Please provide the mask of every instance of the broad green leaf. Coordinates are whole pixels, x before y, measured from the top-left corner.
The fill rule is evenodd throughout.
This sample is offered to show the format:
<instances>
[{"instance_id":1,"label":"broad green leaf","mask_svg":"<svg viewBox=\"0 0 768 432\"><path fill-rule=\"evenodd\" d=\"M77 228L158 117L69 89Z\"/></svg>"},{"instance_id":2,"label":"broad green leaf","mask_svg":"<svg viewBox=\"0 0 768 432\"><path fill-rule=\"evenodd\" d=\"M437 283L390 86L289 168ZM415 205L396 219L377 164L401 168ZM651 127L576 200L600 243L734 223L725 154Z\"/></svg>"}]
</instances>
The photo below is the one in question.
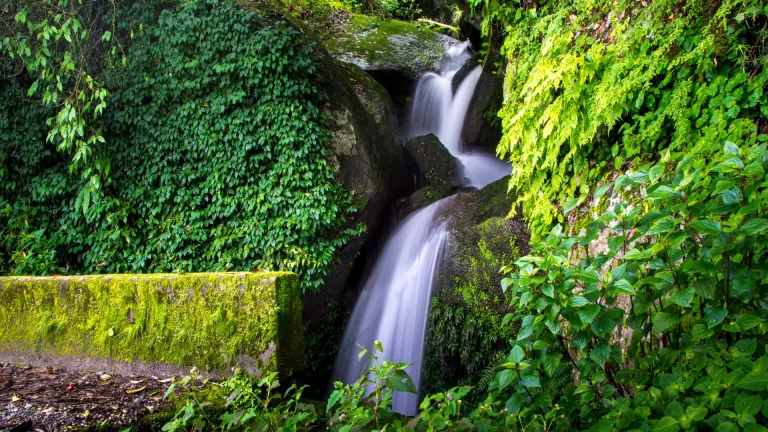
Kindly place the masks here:
<instances>
[{"instance_id":1,"label":"broad green leaf","mask_svg":"<svg viewBox=\"0 0 768 432\"><path fill-rule=\"evenodd\" d=\"M602 306L595 304L591 304L579 308L578 313L580 319L583 325L586 326L590 324L600 312L602 310Z\"/></svg>"},{"instance_id":2,"label":"broad green leaf","mask_svg":"<svg viewBox=\"0 0 768 432\"><path fill-rule=\"evenodd\" d=\"M762 371L752 371L745 376L738 382L737 387L743 389L754 391L758 392L768 390L768 372Z\"/></svg>"},{"instance_id":3,"label":"broad green leaf","mask_svg":"<svg viewBox=\"0 0 768 432\"><path fill-rule=\"evenodd\" d=\"M517 371L510 369L505 369L498 373L499 390L503 390L511 384L518 376Z\"/></svg>"},{"instance_id":4,"label":"broad green leaf","mask_svg":"<svg viewBox=\"0 0 768 432\"><path fill-rule=\"evenodd\" d=\"M581 296L574 296L570 298L569 302L569 306L575 307L579 307L587 305L590 303L585 297Z\"/></svg>"},{"instance_id":5,"label":"broad green leaf","mask_svg":"<svg viewBox=\"0 0 768 432\"><path fill-rule=\"evenodd\" d=\"M759 233L768 232L768 220L759 218L754 218L756 219L751 219L739 228L739 232L745 235L750 236L754 235Z\"/></svg>"},{"instance_id":6,"label":"broad green leaf","mask_svg":"<svg viewBox=\"0 0 768 432\"><path fill-rule=\"evenodd\" d=\"M635 291L632 285L627 279L622 279L615 282L613 286L618 292L631 295L636 295Z\"/></svg>"},{"instance_id":7,"label":"broad green leaf","mask_svg":"<svg viewBox=\"0 0 768 432\"><path fill-rule=\"evenodd\" d=\"M520 379L522 384L526 387L540 387L539 376L538 371L533 367L528 367L521 370L520 373Z\"/></svg>"},{"instance_id":8,"label":"broad green leaf","mask_svg":"<svg viewBox=\"0 0 768 432\"><path fill-rule=\"evenodd\" d=\"M727 314L726 310L722 308L706 307L704 310L704 315L707 325L711 328L721 323L725 318Z\"/></svg>"},{"instance_id":9,"label":"broad green leaf","mask_svg":"<svg viewBox=\"0 0 768 432\"><path fill-rule=\"evenodd\" d=\"M610 346L606 344L601 344L591 350L589 356L592 360L599 364L601 368L605 369L605 364L609 358L611 350Z\"/></svg>"},{"instance_id":10,"label":"broad green leaf","mask_svg":"<svg viewBox=\"0 0 768 432\"><path fill-rule=\"evenodd\" d=\"M659 312L654 315L653 322L653 332L664 332L668 331L676 326L678 322L677 316L673 314L664 312Z\"/></svg>"},{"instance_id":11,"label":"broad green leaf","mask_svg":"<svg viewBox=\"0 0 768 432\"><path fill-rule=\"evenodd\" d=\"M714 235L718 235L723 232L720 223L714 221L708 220L700 220L695 222L690 225L698 231L707 234Z\"/></svg>"},{"instance_id":12,"label":"broad green leaf","mask_svg":"<svg viewBox=\"0 0 768 432\"><path fill-rule=\"evenodd\" d=\"M664 417L654 424L653 429L654 432L677 432L680 428L678 421L673 418L666 416L668 417Z\"/></svg>"},{"instance_id":13,"label":"broad green leaf","mask_svg":"<svg viewBox=\"0 0 768 432\"><path fill-rule=\"evenodd\" d=\"M525 358L525 354L523 350L519 345L515 345L513 349L511 351L509 355L509 361L516 363L520 363Z\"/></svg>"}]
</instances>

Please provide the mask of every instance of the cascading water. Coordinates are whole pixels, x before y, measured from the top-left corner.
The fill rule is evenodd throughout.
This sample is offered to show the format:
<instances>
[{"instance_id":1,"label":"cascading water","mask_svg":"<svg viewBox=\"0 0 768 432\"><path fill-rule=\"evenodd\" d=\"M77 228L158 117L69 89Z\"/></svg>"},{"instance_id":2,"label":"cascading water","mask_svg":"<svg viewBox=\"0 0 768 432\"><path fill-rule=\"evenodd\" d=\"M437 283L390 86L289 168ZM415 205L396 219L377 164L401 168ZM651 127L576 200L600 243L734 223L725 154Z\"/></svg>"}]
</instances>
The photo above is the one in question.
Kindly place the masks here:
<instances>
[{"instance_id":1,"label":"cascading water","mask_svg":"<svg viewBox=\"0 0 768 432\"><path fill-rule=\"evenodd\" d=\"M410 137L434 133L448 150L462 163L468 186L480 188L510 173L511 169L508 164L492 156L468 150L462 147L461 134L467 111L482 72L481 66L477 66L462 81L454 94L452 88L453 78L470 57L468 41L450 48L443 56L440 73L427 73L419 80L413 104L409 132Z\"/></svg>"},{"instance_id":2,"label":"cascading water","mask_svg":"<svg viewBox=\"0 0 768 432\"><path fill-rule=\"evenodd\" d=\"M334 370L334 380L352 383L358 379L364 365L358 358L359 345L373 350L375 340L382 341L385 353L379 358L410 363L406 371L419 389L430 297L443 250L449 239L446 223L442 216L442 208L455 197L448 197L410 215L398 225L386 243L355 305L343 339ZM454 96L451 82L454 75L470 57L468 42L451 47L443 56L440 74L428 73L419 80L412 114L410 136L435 133L452 154L463 163L467 185L480 188L511 172L508 165L490 156L463 151L460 139L464 118L481 73L480 67L473 70L463 81ZM405 415L415 415L418 405L417 395L398 392L393 395L393 410Z\"/></svg>"},{"instance_id":3,"label":"cascading water","mask_svg":"<svg viewBox=\"0 0 768 432\"><path fill-rule=\"evenodd\" d=\"M349 384L358 379L364 364L358 359L359 345L372 350L376 340L381 341L385 352L383 358L412 364L405 370L413 379L415 386L419 388L430 293L435 274L448 234L439 212L450 196L411 215L401 222L383 249L371 275L365 284L348 324L335 367L335 379ZM408 393L395 393L393 397L393 410L406 415L414 415L418 403L416 395Z\"/></svg>"}]
</instances>

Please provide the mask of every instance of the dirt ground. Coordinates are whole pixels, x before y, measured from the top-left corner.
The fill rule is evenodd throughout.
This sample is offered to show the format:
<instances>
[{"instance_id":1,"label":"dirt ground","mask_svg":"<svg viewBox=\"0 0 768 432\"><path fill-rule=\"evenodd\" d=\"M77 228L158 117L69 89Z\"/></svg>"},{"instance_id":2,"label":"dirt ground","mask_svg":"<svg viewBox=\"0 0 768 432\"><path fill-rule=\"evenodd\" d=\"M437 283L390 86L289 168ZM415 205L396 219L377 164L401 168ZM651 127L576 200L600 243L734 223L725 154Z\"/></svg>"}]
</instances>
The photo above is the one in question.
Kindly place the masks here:
<instances>
[{"instance_id":1,"label":"dirt ground","mask_svg":"<svg viewBox=\"0 0 768 432\"><path fill-rule=\"evenodd\" d=\"M42 431L46 432L61 431L75 431L90 426L105 424L127 425L142 417L170 407L168 402L163 400L164 393L170 384L170 379L163 380L153 377L111 375L99 372L74 372L51 368L42 368L28 365L0 364L0 432Z\"/></svg>"}]
</instances>

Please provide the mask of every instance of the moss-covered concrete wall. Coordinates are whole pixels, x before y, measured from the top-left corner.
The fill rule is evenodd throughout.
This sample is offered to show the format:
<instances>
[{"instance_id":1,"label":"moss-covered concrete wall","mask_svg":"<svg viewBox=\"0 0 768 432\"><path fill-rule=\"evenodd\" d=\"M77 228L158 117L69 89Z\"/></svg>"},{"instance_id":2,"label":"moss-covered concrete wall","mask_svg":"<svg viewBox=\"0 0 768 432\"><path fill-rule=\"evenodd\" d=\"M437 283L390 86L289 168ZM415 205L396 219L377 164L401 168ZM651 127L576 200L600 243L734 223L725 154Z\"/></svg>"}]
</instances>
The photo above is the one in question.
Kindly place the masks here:
<instances>
[{"instance_id":1,"label":"moss-covered concrete wall","mask_svg":"<svg viewBox=\"0 0 768 432\"><path fill-rule=\"evenodd\" d=\"M201 273L193 274L112 275L63 277L0 277L0 351L44 354L50 356L87 357L129 362L136 361L184 366L224 374L231 366L240 365L251 371L278 371L286 375L300 368L303 359L300 287L297 275L290 273Z\"/></svg>"}]
</instances>

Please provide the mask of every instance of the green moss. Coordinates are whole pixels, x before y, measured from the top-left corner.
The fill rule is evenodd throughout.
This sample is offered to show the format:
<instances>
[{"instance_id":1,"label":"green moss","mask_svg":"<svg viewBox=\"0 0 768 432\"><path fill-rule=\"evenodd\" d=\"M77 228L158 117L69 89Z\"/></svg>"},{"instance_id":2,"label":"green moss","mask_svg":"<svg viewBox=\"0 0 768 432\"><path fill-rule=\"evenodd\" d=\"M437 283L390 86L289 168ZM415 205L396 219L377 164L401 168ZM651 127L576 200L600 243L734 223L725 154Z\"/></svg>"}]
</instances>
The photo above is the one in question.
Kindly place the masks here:
<instances>
[{"instance_id":1,"label":"green moss","mask_svg":"<svg viewBox=\"0 0 768 432\"><path fill-rule=\"evenodd\" d=\"M367 68L384 68L404 71L413 78L417 78L419 74L427 70L434 70L438 66L442 53L450 39L433 31L417 25L401 21L385 19L353 13L349 21L345 23L342 31L329 34L324 41L325 46L334 56Z\"/></svg>"},{"instance_id":2,"label":"green moss","mask_svg":"<svg viewBox=\"0 0 768 432\"><path fill-rule=\"evenodd\" d=\"M198 367L204 370L222 372L249 357L260 360L259 368L289 373L302 365L302 333L300 292L297 276L291 273L200 273L191 274L114 275L71 277L0 277L0 349L68 356L106 358L128 362L136 360Z\"/></svg>"}]
</instances>

